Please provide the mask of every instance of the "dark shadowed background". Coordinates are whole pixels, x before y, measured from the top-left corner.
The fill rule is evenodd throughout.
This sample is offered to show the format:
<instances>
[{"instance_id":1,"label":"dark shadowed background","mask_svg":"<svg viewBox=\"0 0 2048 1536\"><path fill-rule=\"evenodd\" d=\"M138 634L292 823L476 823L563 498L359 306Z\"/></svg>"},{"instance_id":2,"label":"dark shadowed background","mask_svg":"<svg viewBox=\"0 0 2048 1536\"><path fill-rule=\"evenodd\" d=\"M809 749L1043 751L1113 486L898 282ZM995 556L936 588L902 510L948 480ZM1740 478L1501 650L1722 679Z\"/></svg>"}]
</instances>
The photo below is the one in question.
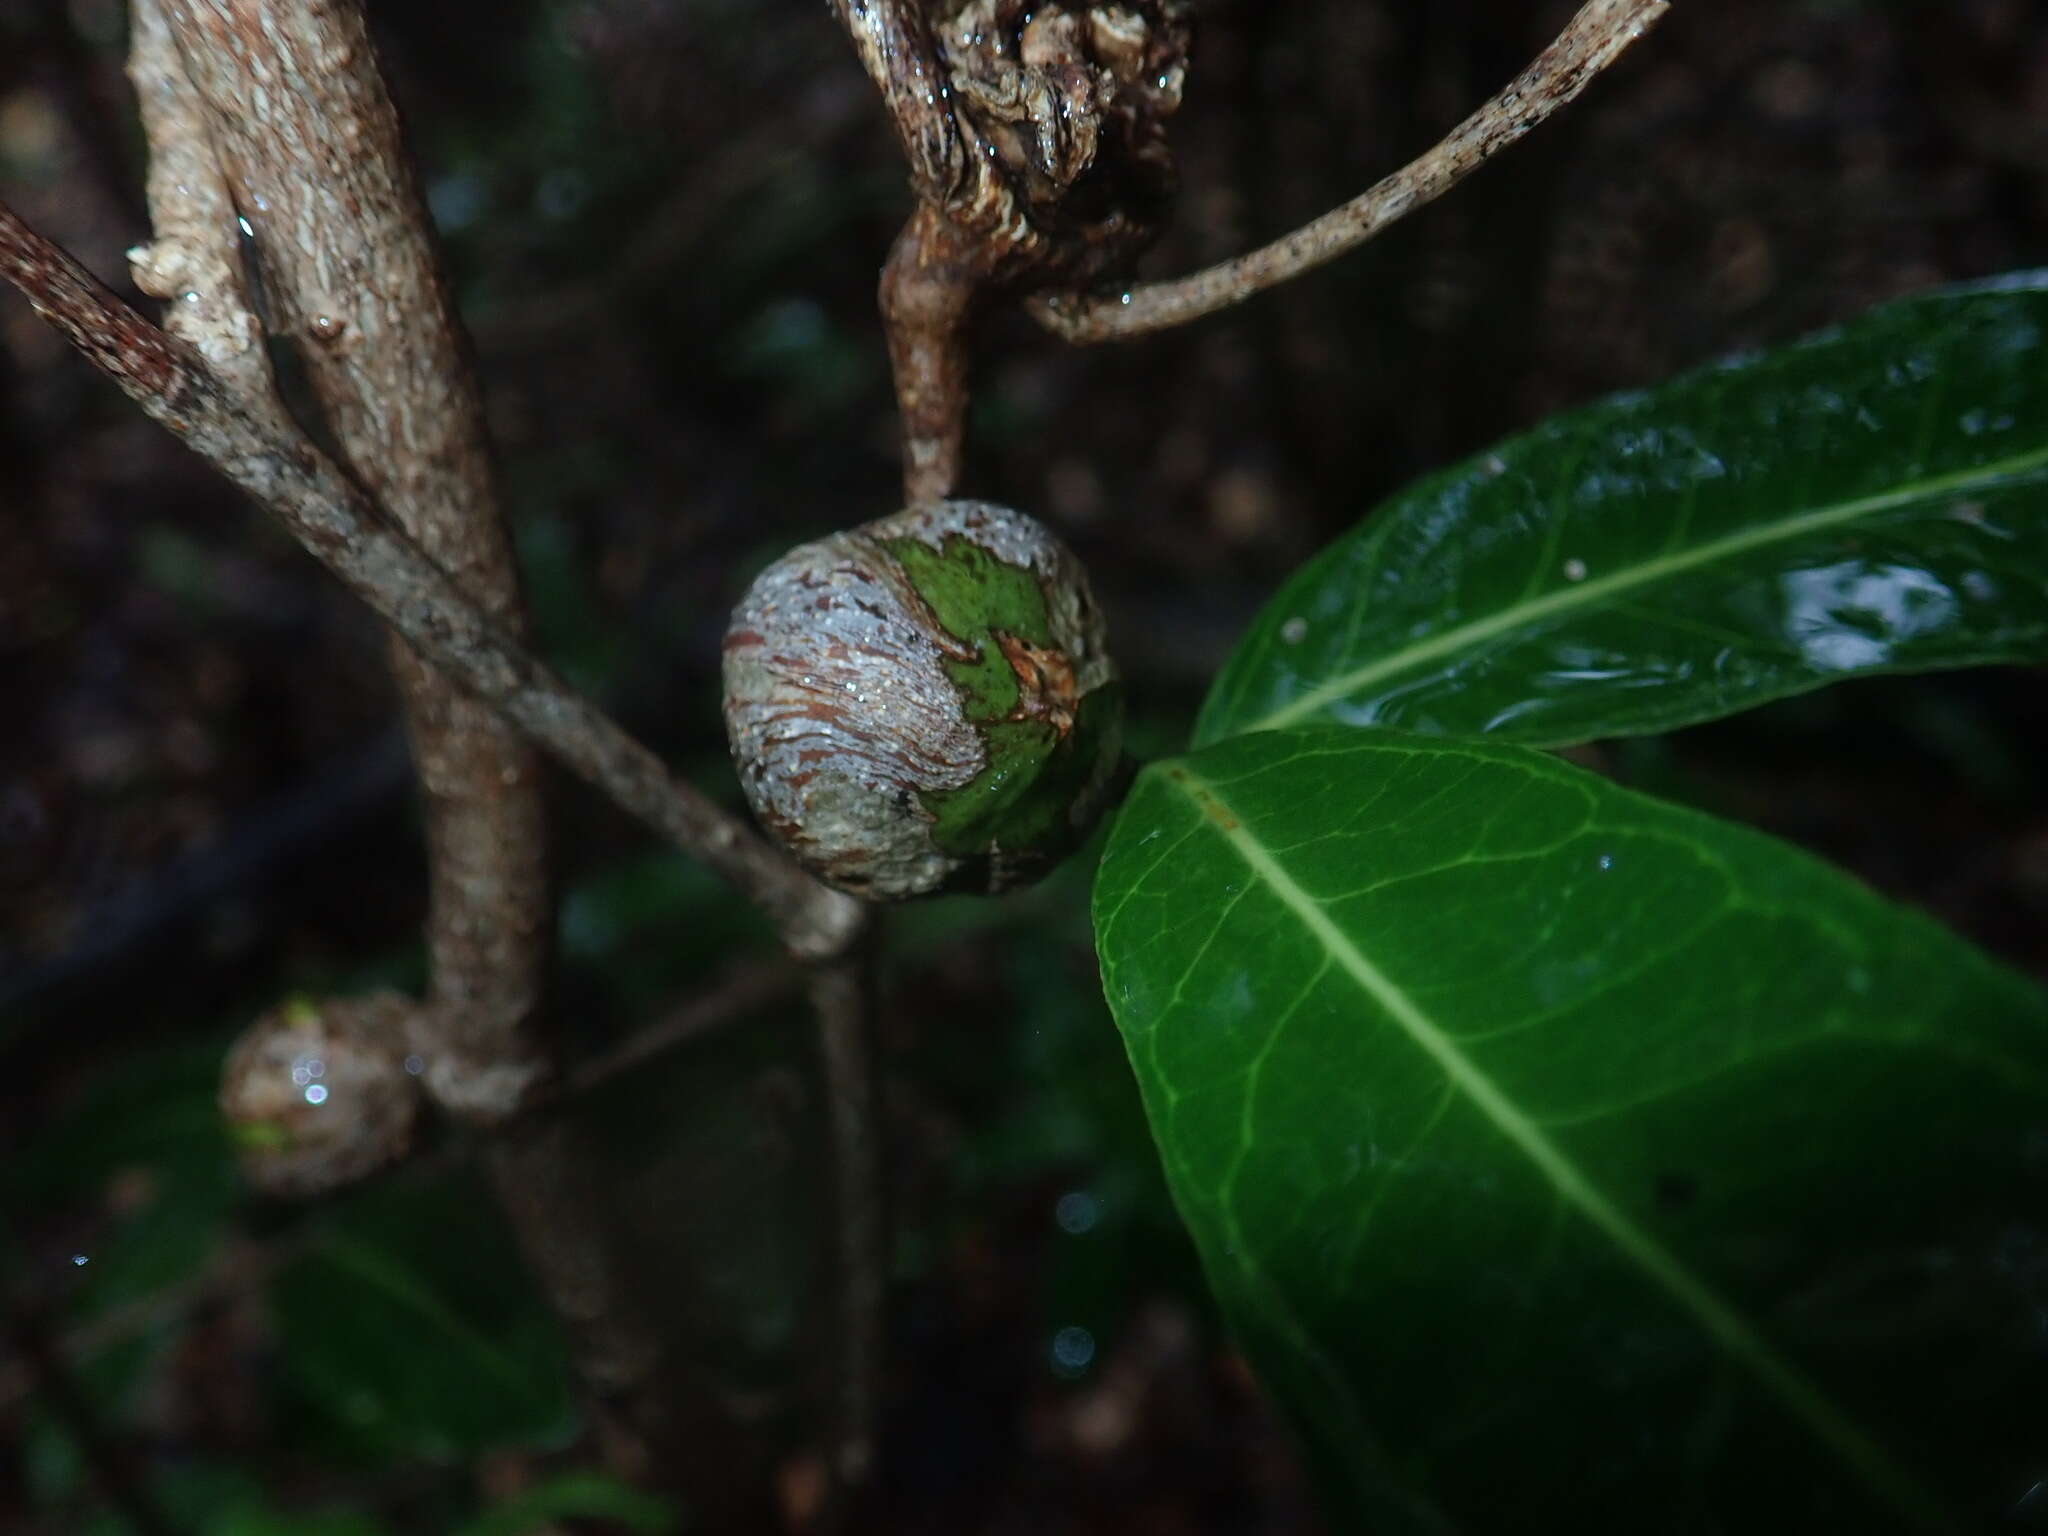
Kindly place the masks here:
<instances>
[{"instance_id":1,"label":"dark shadowed background","mask_svg":"<svg viewBox=\"0 0 2048 1536\"><path fill-rule=\"evenodd\" d=\"M424 882L403 746L375 623L261 517L117 396L11 295L0 297L0 971L0 1531L113 1532L105 1479L132 1475L191 1532L447 1532L587 1464L557 1336L456 1148L432 1149L367 1188L302 1209L254 1202L239 1186L211 1104L218 1057L242 1022L288 993L417 981ZM1288 570L1402 484L1566 405L1821 326L1904 292L2048 261L2048 7L2037 0L1681 0L1654 34L1561 119L1363 253L1226 315L1154 339L1074 351L1006 312L983 327L967 489L1045 517L1088 561L1129 679L1139 756L1174 749L1238 629ZM896 432L874 280L910 198L882 109L818 0L387 0L371 7L477 345L542 651L702 784L731 796L716 706L717 636L750 573L795 541L894 509ZM897 1268L878 1530L1302 1533L1317 1528L1292 1450L1210 1312L1094 981L1082 859L1025 897L922 905L892 920L883 1052ZM580 1059L715 988L754 987L749 1013L579 1105L608 1141L617 1204L673 1321L788 1521L812 1506L828 1320L821 1107L802 1007L777 989L774 949L720 888L582 789L563 785L561 1020ZM1849 685L1713 727L1613 748L1597 766L1810 845L2037 975L2048 974L2048 717L2038 676L1994 673ZM1181 213L1145 270L1188 271L1301 222L1418 152L1529 59L1573 8L1530 0L1207 0L1181 118ZM0 0L0 186L26 217L128 293L122 252L147 232L116 0ZM55 1346L76 1402L56 1401L27 1362Z\"/></svg>"}]
</instances>

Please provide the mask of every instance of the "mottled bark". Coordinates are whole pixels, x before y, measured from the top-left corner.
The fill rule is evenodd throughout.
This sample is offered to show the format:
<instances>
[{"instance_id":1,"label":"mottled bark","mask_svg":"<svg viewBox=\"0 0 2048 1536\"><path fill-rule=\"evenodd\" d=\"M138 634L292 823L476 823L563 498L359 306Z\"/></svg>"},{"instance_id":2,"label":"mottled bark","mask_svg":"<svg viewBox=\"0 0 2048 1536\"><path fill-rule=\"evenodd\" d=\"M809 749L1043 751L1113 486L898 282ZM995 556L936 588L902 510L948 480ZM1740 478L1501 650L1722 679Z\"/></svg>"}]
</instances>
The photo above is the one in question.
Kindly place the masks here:
<instances>
[{"instance_id":1,"label":"mottled bark","mask_svg":"<svg viewBox=\"0 0 2048 1536\"><path fill-rule=\"evenodd\" d=\"M141 292L165 301L164 329L191 344L225 385L253 407L271 411L280 427L287 425L265 347L264 328L251 306L233 196L215 150L205 110L188 78L159 0L132 0L128 67L149 152L146 192L153 239L128 252L133 278Z\"/></svg>"},{"instance_id":2,"label":"mottled bark","mask_svg":"<svg viewBox=\"0 0 2048 1536\"><path fill-rule=\"evenodd\" d=\"M425 209L356 3L257 4L252 0L137 0L135 76L151 111L154 210L171 232L137 262L176 310L190 305L224 331L246 300L229 212L259 251L272 328L293 340L351 480L503 633L518 640L525 624L512 553L497 499L479 393L440 272ZM554 934L545 815L538 755L517 730L394 631L391 652L422 794L429 857L428 1004L391 1012L410 1036L385 1054L413 1053L427 1095L448 1113L484 1126L506 1121L554 1074L541 1016ZM573 1338L587 1387L600 1406L641 1398L659 1370L660 1345L610 1261L611 1235L572 1132L557 1124L543 1136L544 1157L528 1137L490 1147L484 1161L521 1244ZM237 384L272 395L259 363L236 355Z\"/></svg>"},{"instance_id":3,"label":"mottled bark","mask_svg":"<svg viewBox=\"0 0 2048 1536\"><path fill-rule=\"evenodd\" d=\"M510 546L499 506L478 389L440 272L425 211L357 4L258 0L160 0L237 209L260 256L274 330L294 341L348 471L384 512L504 631L518 639L525 623ZM515 729L443 676L399 636L392 649L421 785L430 858L430 1007L419 1014L424 1086L445 1110L486 1121L509 1114L550 1070L546 1044L538 1027L553 932L539 761Z\"/></svg>"},{"instance_id":4,"label":"mottled bark","mask_svg":"<svg viewBox=\"0 0 2048 1536\"><path fill-rule=\"evenodd\" d=\"M123 305L74 262L0 206L0 275L23 290L37 310L144 409L282 519L301 541L441 670L739 886L779 923L793 952L826 957L843 949L859 926L858 905L819 886L725 812L667 772L660 760L550 674L484 613L344 474L292 425L272 396L249 399L223 382L192 345L159 330ZM580 1169L556 1165L569 1151L560 1136L491 1154L491 1172L533 1262L578 1334L579 1360L611 1425L626 1411L653 1411L666 1402L660 1352L620 1288L593 1220L599 1208ZM667 1420L632 1433L627 1460L646 1456L649 1434L658 1435ZM665 1472L688 1475L680 1457L662 1461ZM710 1440L678 1424L692 1445ZM721 1469L713 1463L695 1469L713 1479Z\"/></svg>"},{"instance_id":5,"label":"mottled bark","mask_svg":"<svg viewBox=\"0 0 2048 1536\"><path fill-rule=\"evenodd\" d=\"M828 0L835 15L848 34L869 77L881 93L898 136L919 201L945 205L967 195L987 176L974 160L955 123L945 76L926 15L924 0Z\"/></svg>"},{"instance_id":6,"label":"mottled bark","mask_svg":"<svg viewBox=\"0 0 2048 1536\"><path fill-rule=\"evenodd\" d=\"M844 948L859 925L859 904L823 888L730 812L666 770L660 759L495 626L416 545L391 528L363 492L285 418L273 400L248 398L227 385L194 347L170 336L125 305L73 260L0 204L0 277L21 290L38 313L141 408L281 521L290 533L384 620L581 777L686 853L703 861L775 921L792 951L804 958L824 958Z\"/></svg>"},{"instance_id":7,"label":"mottled bark","mask_svg":"<svg viewBox=\"0 0 2048 1536\"><path fill-rule=\"evenodd\" d=\"M131 396L277 514L404 638L396 659L427 803L434 883L430 1008L409 1014L434 1098L479 1126L502 1125L535 1097L553 1065L537 1024L551 927L536 768L522 728L731 878L771 914L799 956L834 955L859 925L854 904L820 889L548 673L519 647L519 596L494 494L478 399L358 7L139 0L133 66L155 155L158 241L133 253L141 286L169 299L175 340L121 306L83 271L0 208L0 271ZM697 1454L725 1437L716 1403L678 1382L616 1266L603 1219L602 1185L565 1121L510 1125L483 1148L484 1165L534 1267L571 1330L609 1447L620 1464L690 1481L704 1506L716 1507L742 1457ZM277 327L296 341L347 468L316 449L278 400L242 270L237 222L259 248Z\"/></svg>"}]
</instances>

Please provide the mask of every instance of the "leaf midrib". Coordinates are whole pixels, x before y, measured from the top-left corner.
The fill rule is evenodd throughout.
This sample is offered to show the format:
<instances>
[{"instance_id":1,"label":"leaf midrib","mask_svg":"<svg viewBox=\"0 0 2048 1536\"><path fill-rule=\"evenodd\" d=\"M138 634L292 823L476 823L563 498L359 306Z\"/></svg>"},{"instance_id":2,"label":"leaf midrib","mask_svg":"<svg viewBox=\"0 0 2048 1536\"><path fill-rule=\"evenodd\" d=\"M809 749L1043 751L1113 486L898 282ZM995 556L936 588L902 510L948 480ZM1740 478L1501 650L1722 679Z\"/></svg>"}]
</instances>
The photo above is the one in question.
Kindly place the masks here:
<instances>
[{"instance_id":1,"label":"leaf midrib","mask_svg":"<svg viewBox=\"0 0 2048 1536\"><path fill-rule=\"evenodd\" d=\"M1604 601L1706 564L1919 501L1992 486L2048 464L2048 445L2023 454L1914 482L1887 492L1822 506L1786 519L1752 527L1566 586L1454 627L1335 677L1265 715L1245 723L1230 734L1279 728L1302 721L1333 702L1379 682L1523 626Z\"/></svg>"},{"instance_id":2,"label":"leaf midrib","mask_svg":"<svg viewBox=\"0 0 2048 1536\"><path fill-rule=\"evenodd\" d=\"M1794 1365L1780 1356L1740 1313L1619 1208L1536 1122L1529 1118L1438 1024L1365 955L1254 834L1245 816L1234 810L1215 785L1178 760L1165 777L1191 802L1199 823L1223 840L1362 990L1445 1075L1451 1086L1533 1165L1563 1201L1572 1206L1734 1358L1742 1363L1792 1414L1873 1490L1929 1532L1953 1529L1938 1503L1911 1479Z\"/></svg>"}]
</instances>

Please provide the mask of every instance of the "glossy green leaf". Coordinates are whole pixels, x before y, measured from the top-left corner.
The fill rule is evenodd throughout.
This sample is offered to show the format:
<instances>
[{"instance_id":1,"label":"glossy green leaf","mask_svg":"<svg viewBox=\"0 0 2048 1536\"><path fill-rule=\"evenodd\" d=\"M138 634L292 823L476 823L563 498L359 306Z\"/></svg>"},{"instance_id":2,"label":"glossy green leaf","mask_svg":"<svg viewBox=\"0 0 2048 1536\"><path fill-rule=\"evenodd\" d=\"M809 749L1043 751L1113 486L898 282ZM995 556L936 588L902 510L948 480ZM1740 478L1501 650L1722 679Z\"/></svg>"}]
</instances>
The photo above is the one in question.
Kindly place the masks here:
<instances>
[{"instance_id":1,"label":"glossy green leaf","mask_svg":"<svg viewBox=\"0 0 2048 1536\"><path fill-rule=\"evenodd\" d=\"M2048 659L2048 274L1892 304L1834 332L1578 410L1408 489L1300 571L1264 611L1215 684L1196 727L1198 745L1253 730L1311 723L1376 724L1439 734L1490 734L1542 746L1648 732L1715 717L1848 676Z\"/></svg>"},{"instance_id":2,"label":"glossy green leaf","mask_svg":"<svg viewBox=\"0 0 2048 1536\"><path fill-rule=\"evenodd\" d=\"M1631 793L1530 748L1324 727L1248 735L1146 770L1118 820L1098 878L1094 906L1105 987L1136 1070L1175 1196L1233 1325L1366 1529L1779 1531L1979 1528L2013 1507L2044 1472L2041 1405L2048 1395L2048 998L1930 922L1763 835Z\"/></svg>"}]
</instances>

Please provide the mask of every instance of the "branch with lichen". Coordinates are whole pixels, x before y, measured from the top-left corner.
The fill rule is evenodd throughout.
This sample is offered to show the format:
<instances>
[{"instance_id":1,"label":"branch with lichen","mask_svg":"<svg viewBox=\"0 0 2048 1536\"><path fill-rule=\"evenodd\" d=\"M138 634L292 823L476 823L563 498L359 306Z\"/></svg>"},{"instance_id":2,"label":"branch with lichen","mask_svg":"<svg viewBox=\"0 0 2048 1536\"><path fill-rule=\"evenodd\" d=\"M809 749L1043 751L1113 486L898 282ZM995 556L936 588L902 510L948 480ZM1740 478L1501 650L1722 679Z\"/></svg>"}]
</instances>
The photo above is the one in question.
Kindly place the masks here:
<instances>
[{"instance_id":1,"label":"branch with lichen","mask_svg":"<svg viewBox=\"0 0 2048 1536\"><path fill-rule=\"evenodd\" d=\"M153 156L150 194L157 239L133 253L138 285L171 301L169 326L219 370L186 391L247 415L244 425L293 447L298 465L356 492L380 529L401 539L504 645L517 646L525 621L509 540L500 512L479 392L434 248L427 216L358 3L254 3L250 0L136 0L131 63ZM360 1175L404 1152L420 1087L441 1109L473 1124L508 1128L485 1146L483 1164L533 1270L570 1329L611 1463L627 1471L689 1454L671 1440L661 1332L642 1315L616 1260L594 1163L567 1122L507 1125L558 1073L541 1014L555 928L539 762L528 739L401 623L390 647L424 802L429 874L429 995L422 1006L394 996L289 1005L255 1024L227 1061L222 1105L245 1133L272 1133L249 1149L252 1174L278 1190L312 1190ZM294 344L342 464L329 466L298 433L276 394L242 268L237 226L260 254L273 331Z\"/></svg>"},{"instance_id":2,"label":"branch with lichen","mask_svg":"<svg viewBox=\"0 0 2048 1536\"><path fill-rule=\"evenodd\" d=\"M659 758L493 623L418 546L394 529L361 489L267 402L245 400L217 375L198 351L136 314L69 257L0 204L0 276L21 290L40 314L140 407L261 505L368 606L464 687L510 720L559 761L686 853L700 859L773 920L793 954L815 960L841 951L857 925L859 904L820 885L733 814L669 771Z\"/></svg>"},{"instance_id":3,"label":"branch with lichen","mask_svg":"<svg viewBox=\"0 0 2048 1536\"><path fill-rule=\"evenodd\" d=\"M477 387L456 328L391 104L356 5L271 5L260 14L235 0L135 0L130 63L153 156L148 191L157 238L133 254L138 286L172 302L166 327L220 353L245 396L274 394L241 269L237 220L262 260L271 331L293 342L350 479L515 639L525 623L508 538L500 513ZM428 843L430 999L412 1016L410 1048L422 1061L421 1083L436 1104L454 1114L491 1121L509 1114L552 1070L538 1015L553 942L547 837L538 759L519 733L393 636L391 659L413 747Z\"/></svg>"}]
</instances>

